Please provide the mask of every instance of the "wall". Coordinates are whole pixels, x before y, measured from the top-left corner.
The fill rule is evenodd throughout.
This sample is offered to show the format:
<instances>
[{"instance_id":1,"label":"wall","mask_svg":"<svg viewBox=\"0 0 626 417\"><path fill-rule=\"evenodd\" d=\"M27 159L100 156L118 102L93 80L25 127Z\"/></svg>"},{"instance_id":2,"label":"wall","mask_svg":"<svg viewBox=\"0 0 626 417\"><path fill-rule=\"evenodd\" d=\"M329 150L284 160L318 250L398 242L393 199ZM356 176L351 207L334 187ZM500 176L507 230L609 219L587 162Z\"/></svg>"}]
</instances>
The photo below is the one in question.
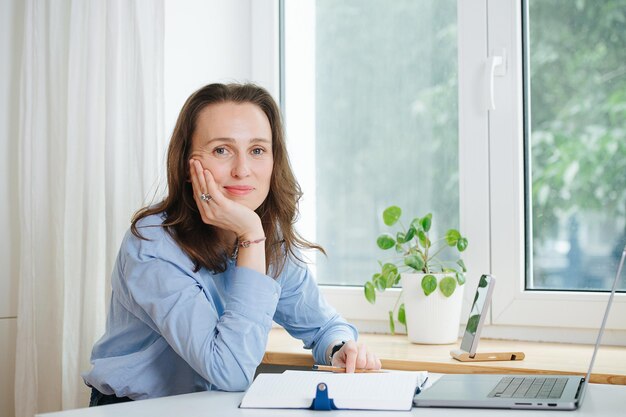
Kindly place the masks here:
<instances>
[{"instance_id":1,"label":"wall","mask_svg":"<svg viewBox=\"0 0 626 417\"><path fill-rule=\"evenodd\" d=\"M179 111L187 97L198 88L209 82L248 78L250 73L249 46L249 1L236 1L230 2L187 0L165 0L164 82L165 114L165 128L169 134L172 130Z\"/></svg>"},{"instance_id":2,"label":"wall","mask_svg":"<svg viewBox=\"0 0 626 417\"><path fill-rule=\"evenodd\" d=\"M198 88L213 82L255 82L265 87L278 99L277 42L277 5L275 0L242 0L228 1L214 0L210 1L194 0L165 0L164 88L165 110L165 128L168 136L172 130L179 112L187 97Z\"/></svg>"},{"instance_id":3,"label":"wall","mask_svg":"<svg viewBox=\"0 0 626 417\"><path fill-rule=\"evenodd\" d=\"M14 387L17 298L17 280L19 253L18 193L17 140L19 125L18 117L19 95L19 67L22 39L23 3L19 0L5 0L0 3L0 231L0 304L0 416L10 416L14 414Z\"/></svg>"}]
</instances>

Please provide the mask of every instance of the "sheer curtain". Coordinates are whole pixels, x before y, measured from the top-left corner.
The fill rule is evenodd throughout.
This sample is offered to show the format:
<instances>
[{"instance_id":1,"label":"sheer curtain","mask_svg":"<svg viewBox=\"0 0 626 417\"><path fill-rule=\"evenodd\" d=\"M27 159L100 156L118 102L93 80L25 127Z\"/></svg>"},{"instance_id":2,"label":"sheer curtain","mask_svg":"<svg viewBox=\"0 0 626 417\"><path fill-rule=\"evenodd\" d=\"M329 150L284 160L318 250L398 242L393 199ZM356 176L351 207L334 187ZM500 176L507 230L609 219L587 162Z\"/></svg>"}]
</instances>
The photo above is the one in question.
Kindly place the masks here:
<instances>
[{"instance_id":1,"label":"sheer curtain","mask_svg":"<svg viewBox=\"0 0 626 417\"><path fill-rule=\"evenodd\" d=\"M34 413L86 406L89 394L79 374L88 369L91 346L103 332L110 285L109 278L119 244L133 212L150 199L164 166L163 103L163 0L64 0L54 1L26 0L20 94L19 170L20 244L17 352L15 385L16 417L31 417Z\"/></svg>"}]
</instances>

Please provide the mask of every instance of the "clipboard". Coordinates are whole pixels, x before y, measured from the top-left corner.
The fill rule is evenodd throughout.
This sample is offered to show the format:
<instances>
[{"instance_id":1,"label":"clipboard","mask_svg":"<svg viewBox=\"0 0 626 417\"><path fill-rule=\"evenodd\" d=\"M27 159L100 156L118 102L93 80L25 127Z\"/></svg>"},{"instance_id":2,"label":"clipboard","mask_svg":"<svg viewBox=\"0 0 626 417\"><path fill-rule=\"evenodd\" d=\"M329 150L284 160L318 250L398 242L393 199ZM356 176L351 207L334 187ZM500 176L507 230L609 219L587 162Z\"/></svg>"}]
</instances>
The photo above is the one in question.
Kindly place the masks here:
<instances>
[{"instance_id":1,"label":"clipboard","mask_svg":"<svg viewBox=\"0 0 626 417\"><path fill-rule=\"evenodd\" d=\"M394 371L375 373L338 373L314 371L286 371L281 374L259 374L241 400L240 408L290 409L333 410L348 409L359 410L406 411L411 410L413 398L417 389L423 387L428 375L428 372Z\"/></svg>"}]
</instances>

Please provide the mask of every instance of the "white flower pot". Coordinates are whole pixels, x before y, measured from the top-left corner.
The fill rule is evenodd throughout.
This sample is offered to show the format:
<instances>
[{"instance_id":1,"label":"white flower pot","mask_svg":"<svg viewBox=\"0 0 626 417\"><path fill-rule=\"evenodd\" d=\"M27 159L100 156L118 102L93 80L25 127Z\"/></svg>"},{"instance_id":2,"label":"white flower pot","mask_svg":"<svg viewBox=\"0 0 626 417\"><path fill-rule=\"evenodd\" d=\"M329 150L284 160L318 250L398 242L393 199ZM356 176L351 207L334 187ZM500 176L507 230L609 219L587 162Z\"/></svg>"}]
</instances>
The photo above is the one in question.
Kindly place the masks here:
<instances>
[{"instance_id":1,"label":"white flower pot","mask_svg":"<svg viewBox=\"0 0 626 417\"><path fill-rule=\"evenodd\" d=\"M433 274L437 279L438 286L430 295L426 296L421 286L422 278L427 274L401 273L401 284L403 288L403 297L406 315L408 339L413 343L428 344L447 344L456 343L459 335L459 328L464 286L458 286L450 297L445 297L439 288L439 281L446 276L455 276L448 274Z\"/></svg>"}]
</instances>

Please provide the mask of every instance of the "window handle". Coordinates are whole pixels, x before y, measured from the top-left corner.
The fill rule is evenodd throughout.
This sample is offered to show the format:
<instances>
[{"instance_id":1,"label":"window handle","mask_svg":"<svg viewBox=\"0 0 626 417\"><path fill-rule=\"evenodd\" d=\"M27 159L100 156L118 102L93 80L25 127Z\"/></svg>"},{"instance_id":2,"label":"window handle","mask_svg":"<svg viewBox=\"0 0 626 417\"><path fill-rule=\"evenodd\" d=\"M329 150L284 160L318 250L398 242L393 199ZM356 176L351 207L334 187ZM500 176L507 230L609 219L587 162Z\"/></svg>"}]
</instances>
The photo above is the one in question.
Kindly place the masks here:
<instances>
[{"instance_id":1,"label":"window handle","mask_svg":"<svg viewBox=\"0 0 626 417\"><path fill-rule=\"evenodd\" d=\"M495 110L495 94L494 81L496 76L504 76L506 73L506 60L505 49L502 49L499 53L499 55L495 54L490 55L487 62L487 65L489 69L489 95L490 101L489 110Z\"/></svg>"}]
</instances>

